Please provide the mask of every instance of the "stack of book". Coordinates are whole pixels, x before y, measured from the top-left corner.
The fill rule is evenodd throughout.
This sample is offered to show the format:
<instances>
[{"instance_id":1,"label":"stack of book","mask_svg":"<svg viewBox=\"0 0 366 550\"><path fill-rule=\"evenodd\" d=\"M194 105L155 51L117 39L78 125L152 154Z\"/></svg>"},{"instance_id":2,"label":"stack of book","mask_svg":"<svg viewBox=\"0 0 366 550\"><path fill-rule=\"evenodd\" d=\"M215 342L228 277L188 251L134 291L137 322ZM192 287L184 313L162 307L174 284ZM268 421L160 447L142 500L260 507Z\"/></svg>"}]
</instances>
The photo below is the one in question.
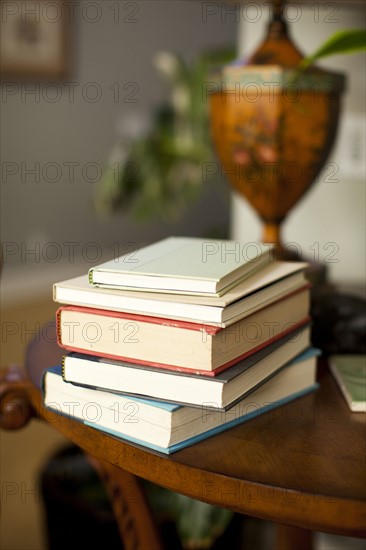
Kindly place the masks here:
<instances>
[{"instance_id":1,"label":"stack of book","mask_svg":"<svg viewBox=\"0 0 366 550\"><path fill-rule=\"evenodd\" d=\"M56 314L59 345L66 350L62 365L46 370L44 377L44 401L46 406L120 438L166 453L171 453L316 389L316 351L310 345L309 286L304 274L306 263L274 262L271 247L267 245L171 237L91 269L87 275L54 285L54 300L63 304Z\"/></svg>"}]
</instances>

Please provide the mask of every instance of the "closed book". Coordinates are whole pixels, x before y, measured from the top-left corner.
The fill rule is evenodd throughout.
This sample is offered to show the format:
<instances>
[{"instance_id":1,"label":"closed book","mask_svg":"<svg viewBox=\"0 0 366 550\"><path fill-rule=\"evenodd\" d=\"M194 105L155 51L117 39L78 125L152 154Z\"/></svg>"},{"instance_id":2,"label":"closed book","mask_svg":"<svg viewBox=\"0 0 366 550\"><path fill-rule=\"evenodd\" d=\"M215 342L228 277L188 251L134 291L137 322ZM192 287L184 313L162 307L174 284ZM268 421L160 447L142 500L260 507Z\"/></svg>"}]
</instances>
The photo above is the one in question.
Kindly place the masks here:
<instances>
[{"instance_id":1,"label":"closed book","mask_svg":"<svg viewBox=\"0 0 366 550\"><path fill-rule=\"evenodd\" d=\"M101 310L69 306L61 307L56 314L59 344L66 350L169 369L184 370L209 373L220 372L309 321L309 290L305 289L293 294L264 308L224 329L215 326Z\"/></svg>"},{"instance_id":2,"label":"closed book","mask_svg":"<svg viewBox=\"0 0 366 550\"><path fill-rule=\"evenodd\" d=\"M180 237L170 237L158 242L142 248L90 269L89 274L91 284L112 286L117 288L140 289L156 291L193 294L198 293L216 295L221 295L246 277L273 261L273 247L267 244L257 243L247 243L225 240L214 240Z\"/></svg>"},{"instance_id":3,"label":"closed book","mask_svg":"<svg viewBox=\"0 0 366 550\"><path fill-rule=\"evenodd\" d=\"M46 370L43 381L44 401L45 406L60 413L117 437L168 454L173 452L230 428L310 392L316 388L316 351L308 350L260 387L226 412L209 408L197 408L121 395L115 393L82 387L63 381L60 367Z\"/></svg>"},{"instance_id":4,"label":"closed book","mask_svg":"<svg viewBox=\"0 0 366 550\"><path fill-rule=\"evenodd\" d=\"M217 409L225 410L270 378L297 356L310 346L310 327L306 326L268 345L215 377L210 377L193 374L185 374L173 371L167 372L161 369L135 365L131 363L110 360L79 354L71 354L63 358L62 373L64 380L75 384L145 397L194 406L210 406Z\"/></svg>"},{"instance_id":5,"label":"closed book","mask_svg":"<svg viewBox=\"0 0 366 550\"><path fill-rule=\"evenodd\" d=\"M366 412L366 355L359 354L359 355L354 354L352 355L333 355L329 357L329 363L330 369L350 410L356 412Z\"/></svg>"},{"instance_id":6,"label":"closed book","mask_svg":"<svg viewBox=\"0 0 366 550\"><path fill-rule=\"evenodd\" d=\"M147 292L106 288L90 285L87 275L56 283L53 288L54 292L54 300L62 304L72 305L138 314L217 325L225 327L247 316L294 291L304 287L308 284L305 278L304 271L307 264L299 262L272 262L259 272L249 277L228 291L222 296L211 296L174 294L158 292Z\"/></svg>"}]
</instances>

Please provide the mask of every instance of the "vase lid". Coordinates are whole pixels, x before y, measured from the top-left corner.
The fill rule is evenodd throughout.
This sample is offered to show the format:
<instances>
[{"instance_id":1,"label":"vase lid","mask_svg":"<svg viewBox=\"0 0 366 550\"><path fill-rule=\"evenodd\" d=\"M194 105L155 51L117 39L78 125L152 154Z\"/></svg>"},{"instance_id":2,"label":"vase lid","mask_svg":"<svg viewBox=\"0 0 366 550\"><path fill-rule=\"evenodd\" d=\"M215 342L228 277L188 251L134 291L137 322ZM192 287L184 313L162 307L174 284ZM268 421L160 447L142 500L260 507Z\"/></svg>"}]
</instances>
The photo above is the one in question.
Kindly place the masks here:
<instances>
[{"instance_id":1,"label":"vase lid","mask_svg":"<svg viewBox=\"0 0 366 550\"><path fill-rule=\"evenodd\" d=\"M239 59L213 71L211 84L221 85L222 89L226 86L229 91L235 85L252 86L258 85L278 92L285 88L290 88L302 90L316 90L322 93L340 93L344 91L346 79L343 73L327 70L313 65L305 70L299 70L300 63L305 58L290 37L287 24L284 20L282 2L275 0L272 18L268 25L266 37L259 47L247 58ZM208 90L211 94L219 91L213 86Z\"/></svg>"}]
</instances>

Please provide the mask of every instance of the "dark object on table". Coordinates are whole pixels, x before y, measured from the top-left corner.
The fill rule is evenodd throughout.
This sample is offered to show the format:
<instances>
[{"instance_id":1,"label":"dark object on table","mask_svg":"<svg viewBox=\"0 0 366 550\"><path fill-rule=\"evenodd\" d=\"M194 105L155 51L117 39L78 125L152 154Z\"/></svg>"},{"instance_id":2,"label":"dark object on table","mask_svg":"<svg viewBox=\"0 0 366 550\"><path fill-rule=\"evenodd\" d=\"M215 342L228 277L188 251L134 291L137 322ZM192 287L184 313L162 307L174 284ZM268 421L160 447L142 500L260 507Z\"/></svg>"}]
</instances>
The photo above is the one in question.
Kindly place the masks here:
<instances>
[{"instance_id":1,"label":"dark object on table","mask_svg":"<svg viewBox=\"0 0 366 550\"><path fill-rule=\"evenodd\" d=\"M315 346L321 348L323 352L327 354L336 353L340 354L349 353L366 353L366 301L360 297L344 294L336 294L333 289L320 290L314 289L312 293L312 308L313 324L312 341Z\"/></svg>"}]
</instances>

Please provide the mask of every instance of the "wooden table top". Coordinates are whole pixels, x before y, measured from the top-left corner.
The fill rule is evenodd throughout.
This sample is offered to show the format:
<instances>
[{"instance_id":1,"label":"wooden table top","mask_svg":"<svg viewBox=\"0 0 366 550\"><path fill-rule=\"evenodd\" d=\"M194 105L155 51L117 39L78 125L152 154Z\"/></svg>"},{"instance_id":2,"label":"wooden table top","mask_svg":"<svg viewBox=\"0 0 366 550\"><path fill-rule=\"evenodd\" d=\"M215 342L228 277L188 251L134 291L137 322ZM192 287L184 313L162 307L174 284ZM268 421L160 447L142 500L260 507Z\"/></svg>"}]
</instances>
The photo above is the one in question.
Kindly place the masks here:
<instances>
[{"instance_id":1,"label":"wooden table top","mask_svg":"<svg viewBox=\"0 0 366 550\"><path fill-rule=\"evenodd\" d=\"M27 369L33 378L30 391L32 403L41 416L72 441L87 452L157 484L180 493L251 516L309 529L358 536L366 536L366 470L365 466L366 448L365 414L350 412L323 359L318 367L319 390L222 433L175 453L169 457L112 437L92 428L44 409L40 392L34 385L45 367L56 363L62 351L53 344L36 344L30 347L27 359Z\"/></svg>"}]
</instances>

